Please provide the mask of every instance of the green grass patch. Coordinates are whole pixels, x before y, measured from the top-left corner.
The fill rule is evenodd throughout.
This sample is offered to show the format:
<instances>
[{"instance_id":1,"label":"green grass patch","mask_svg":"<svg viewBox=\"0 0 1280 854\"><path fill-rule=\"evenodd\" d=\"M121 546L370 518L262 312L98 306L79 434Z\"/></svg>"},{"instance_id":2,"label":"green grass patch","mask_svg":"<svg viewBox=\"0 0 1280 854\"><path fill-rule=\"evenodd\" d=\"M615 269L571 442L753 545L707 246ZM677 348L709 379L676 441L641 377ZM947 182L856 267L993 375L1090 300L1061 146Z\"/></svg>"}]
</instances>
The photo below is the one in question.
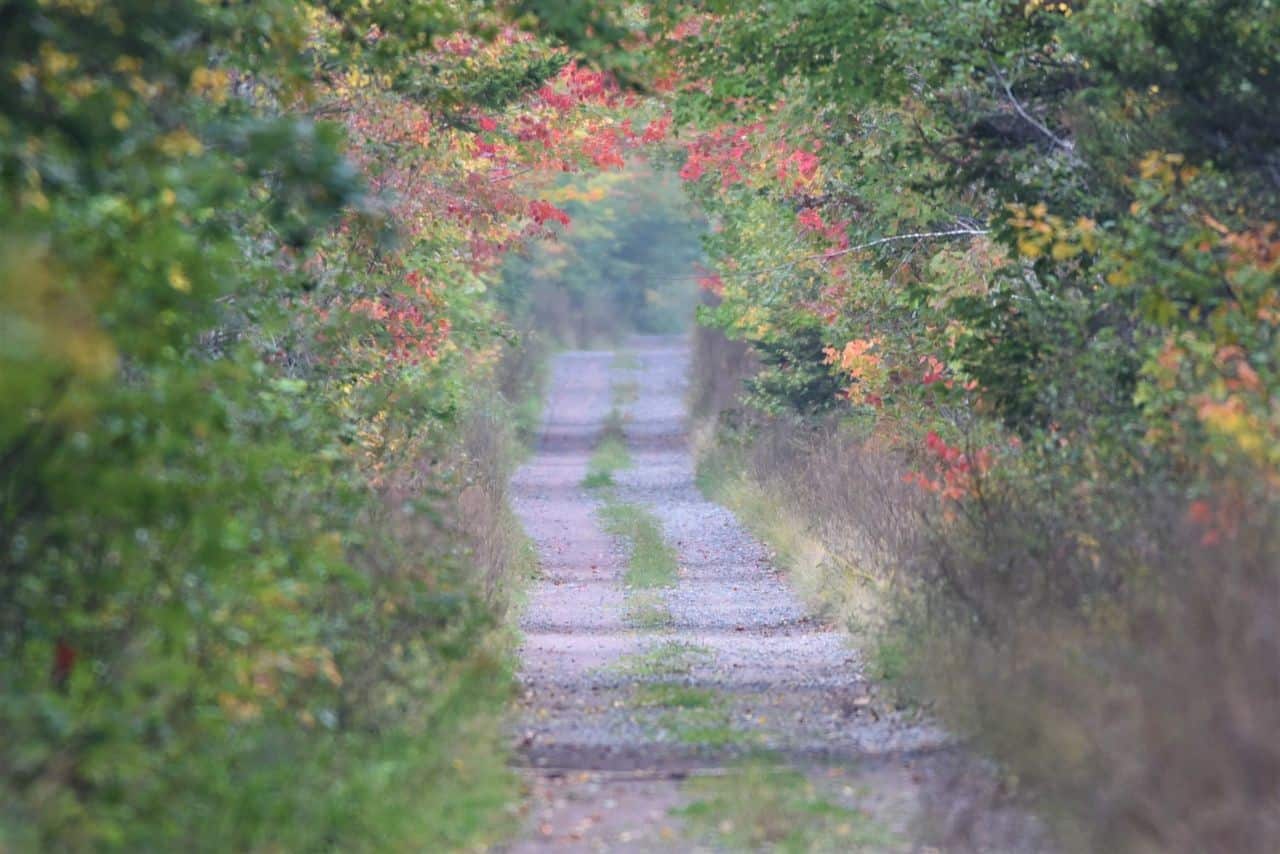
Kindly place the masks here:
<instances>
[{"instance_id":1,"label":"green grass patch","mask_svg":"<svg viewBox=\"0 0 1280 854\"><path fill-rule=\"evenodd\" d=\"M605 419L603 427L603 437L615 437L625 442L625 425L627 416L621 408L615 406L611 408Z\"/></svg>"},{"instance_id":2,"label":"green grass patch","mask_svg":"<svg viewBox=\"0 0 1280 854\"><path fill-rule=\"evenodd\" d=\"M610 501L601 508L600 513L606 532L629 540L630 554L624 581L630 588L641 589L669 586L677 582L678 564L675 550L665 541L659 521L651 513L636 505Z\"/></svg>"},{"instance_id":3,"label":"green grass patch","mask_svg":"<svg viewBox=\"0 0 1280 854\"><path fill-rule=\"evenodd\" d=\"M531 454L542 432L544 411L549 373L549 361L542 353L534 352L529 355L535 363L526 369L527 375L517 388L504 395L504 399L509 399L510 419L514 426L514 433L518 446L518 458L524 460Z\"/></svg>"},{"instance_id":4,"label":"green grass patch","mask_svg":"<svg viewBox=\"0 0 1280 854\"><path fill-rule=\"evenodd\" d=\"M657 725L669 738L684 744L714 747L750 744L758 740L758 734L744 731L734 727L728 710L717 705L709 707L675 707L658 718Z\"/></svg>"},{"instance_id":5,"label":"green grass patch","mask_svg":"<svg viewBox=\"0 0 1280 854\"><path fill-rule=\"evenodd\" d=\"M715 707L721 703L722 697L714 691L674 682L657 682L638 685L631 700L636 706L693 709L702 709Z\"/></svg>"},{"instance_id":6,"label":"green grass patch","mask_svg":"<svg viewBox=\"0 0 1280 854\"><path fill-rule=\"evenodd\" d=\"M612 486L614 482L614 472L631 466L631 457L625 441L618 431L611 430L607 426L605 433L588 462L587 472L582 481L583 488L596 489Z\"/></svg>"},{"instance_id":7,"label":"green grass patch","mask_svg":"<svg viewBox=\"0 0 1280 854\"><path fill-rule=\"evenodd\" d=\"M908 660L908 653L905 642L901 639L890 636L879 636L872 647L870 656L871 676L876 679L893 683L901 682L907 670Z\"/></svg>"},{"instance_id":8,"label":"green grass patch","mask_svg":"<svg viewBox=\"0 0 1280 854\"><path fill-rule=\"evenodd\" d=\"M693 778L683 788L693 801L674 813L683 817L690 832L718 848L791 852L882 850L896 842L892 833L872 820L864 811L837 802L822 792L803 774L767 758L753 758L731 768L725 776Z\"/></svg>"},{"instance_id":9,"label":"green grass patch","mask_svg":"<svg viewBox=\"0 0 1280 854\"><path fill-rule=\"evenodd\" d=\"M658 590L633 590L628 593L626 605L626 618L629 625L636 629L657 630L669 627L672 621L671 615Z\"/></svg>"},{"instance_id":10,"label":"green grass patch","mask_svg":"<svg viewBox=\"0 0 1280 854\"><path fill-rule=\"evenodd\" d=\"M695 665L711 655L711 651L708 647L673 640L660 643L641 653L625 656L614 668L622 674L633 677L655 679L689 674Z\"/></svg>"},{"instance_id":11,"label":"green grass patch","mask_svg":"<svg viewBox=\"0 0 1280 854\"><path fill-rule=\"evenodd\" d=\"M733 744L750 744L756 735L735 728L723 695L713 690L673 681L659 681L637 685L630 701L637 707L660 710L661 714L653 721L654 727L668 739L686 744L717 747ZM677 657L688 655L687 650L679 650Z\"/></svg>"},{"instance_id":12,"label":"green grass patch","mask_svg":"<svg viewBox=\"0 0 1280 854\"><path fill-rule=\"evenodd\" d=\"M695 468L695 485L706 498L717 503L727 503L732 484L742 476L735 477L731 472L733 464L738 461L731 459L731 455L720 447L711 442L709 447L700 449Z\"/></svg>"}]
</instances>

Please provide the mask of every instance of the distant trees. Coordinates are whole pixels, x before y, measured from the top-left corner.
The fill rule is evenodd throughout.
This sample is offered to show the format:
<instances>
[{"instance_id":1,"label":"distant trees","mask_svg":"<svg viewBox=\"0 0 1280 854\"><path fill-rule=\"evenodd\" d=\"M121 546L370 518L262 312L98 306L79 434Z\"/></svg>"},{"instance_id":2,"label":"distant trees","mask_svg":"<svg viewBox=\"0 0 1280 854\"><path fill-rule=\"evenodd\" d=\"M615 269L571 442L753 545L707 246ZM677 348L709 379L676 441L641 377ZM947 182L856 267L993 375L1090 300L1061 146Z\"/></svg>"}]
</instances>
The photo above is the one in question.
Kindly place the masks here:
<instances>
[{"instance_id":1,"label":"distant trees","mask_svg":"<svg viewBox=\"0 0 1280 854\"><path fill-rule=\"evenodd\" d=\"M636 161L623 170L597 173L583 178L570 178L546 193L571 216L572 224L556 241L533 245L528 253L510 256L504 268L502 301L511 317L567 344L588 346L594 341L607 341L625 332L668 333L686 330L692 321L697 295L694 272L702 254L700 237L704 227L673 174L659 172L648 162Z\"/></svg>"}]
</instances>

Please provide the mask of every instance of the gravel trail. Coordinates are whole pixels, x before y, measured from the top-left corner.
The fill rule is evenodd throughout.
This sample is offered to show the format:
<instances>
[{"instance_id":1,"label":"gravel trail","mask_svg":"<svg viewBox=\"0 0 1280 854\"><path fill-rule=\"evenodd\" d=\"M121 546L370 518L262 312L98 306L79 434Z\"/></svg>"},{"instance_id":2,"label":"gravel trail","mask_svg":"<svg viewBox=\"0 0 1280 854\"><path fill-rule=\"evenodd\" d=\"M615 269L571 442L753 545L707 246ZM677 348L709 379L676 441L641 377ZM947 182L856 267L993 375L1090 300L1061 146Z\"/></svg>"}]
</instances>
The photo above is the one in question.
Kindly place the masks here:
<instances>
[{"instance_id":1,"label":"gravel trail","mask_svg":"<svg viewBox=\"0 0 1280 854\"><path fill-rule=\"evenodd\" d=\"M684 405L689 352L682 338L637 338L624 361L607 352L566 352L555 361L541 445L513 481L516 508L541 557L542 570L522 619L521 698L514 730L530 788L527 831L510 851L620 851L703 850L718 843L691 835L680 814L696 798L689 781L737 775L742 758L762 753L831 791L834 802L867 815L888 831L887 840L861 850L915 850L905 840L918 814L928 757L946 745L941 731L884 713L862 673L862 661L843 633L811 617L770 562L768 552L727 510L706 500L695 486ZM596 514L604 497L580 485L611 408L616 384L635 389L623 408L632 465L616 473L611 500L641 506L656 518L679 559L676 582L655 592L666 614L662 625L639 628L628 618L627 545L604 533ZM657 690L680 693L675 707L644 701Z\"/></svg>"}]
</instances>

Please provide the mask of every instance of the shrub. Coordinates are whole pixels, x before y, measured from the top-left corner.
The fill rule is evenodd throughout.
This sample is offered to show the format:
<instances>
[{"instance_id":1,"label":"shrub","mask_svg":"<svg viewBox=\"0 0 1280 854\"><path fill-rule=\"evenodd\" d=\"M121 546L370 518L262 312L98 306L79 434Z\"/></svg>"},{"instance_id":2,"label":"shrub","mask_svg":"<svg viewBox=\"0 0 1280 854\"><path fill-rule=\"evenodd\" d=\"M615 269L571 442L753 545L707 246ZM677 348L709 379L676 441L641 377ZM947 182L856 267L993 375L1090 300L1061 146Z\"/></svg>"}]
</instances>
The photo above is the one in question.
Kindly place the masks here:
<instances>
[{"instance_id":1,"label":"shrub","mask_svg":"<svg viewBox=\"0 0 1280 854\"><path fill-rule=\"evenodd\" d=\"M1213 494L1234 498L1190 505L1175 479L1044 467L1029 455L984 477L977 493L955 500L939 499L904 481L924 461L912 459L854 426L756 415L726 430L702 452L703 481L717 472L721 491L772 542L786 547L802 589L844 621L872 649L889 650L896 690L916 699L999 761L1018 789L1033 795L1065 848L1088 851L1271 851L1280 841L1275 815L1280 756L1269 735L1280 722L1280 647L1272 630L1278 619L1277 506L1244 475L1223 478ZM959 846L968 837L943 799L937 831ZM794 559L804 543L792 531L819 544L816 558Z\"/></svg>"}]
</instances>

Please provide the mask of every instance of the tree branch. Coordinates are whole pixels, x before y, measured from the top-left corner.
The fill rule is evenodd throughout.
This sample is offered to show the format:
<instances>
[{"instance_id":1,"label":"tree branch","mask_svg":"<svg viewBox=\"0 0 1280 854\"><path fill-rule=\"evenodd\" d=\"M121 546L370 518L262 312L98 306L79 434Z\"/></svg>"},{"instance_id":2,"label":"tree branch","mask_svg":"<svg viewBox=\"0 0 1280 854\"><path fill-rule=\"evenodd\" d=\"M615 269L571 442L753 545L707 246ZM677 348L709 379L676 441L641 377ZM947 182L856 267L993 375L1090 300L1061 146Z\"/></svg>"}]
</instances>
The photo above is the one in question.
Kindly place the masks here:
<instances>
[{"instance_id":1,"label":"tree branch","mask_svg":"<svg viewBox=\"0 0 1280 854\"><path fill-rule=\"evenodd\" d=\"M965 227L946 230L909 233L881 238L838 250L808 255L774 266L731 271L712 274L723 278L733 276L746 276L778 271L790 268L807 261L823 261L894 242L966 236L981 236L989 233L988 229ZM706 278L705 275L671 277L671 281Z\"/></svg>"},{"instance_id":2,"label":"tree branch","mask_svg":"<svg viewBox=\"0 0 1280 854\"><path fill-rule=\"evenodd\" d=\"M1008 99L1019 116L1039 131L1056 145L1068 153L1072 160L1076 160L1074 143L1059 136L1029 113L1013 93L1011 87L993 59L991 66L993 73L1002 87Z\"/></svg>"},{"instance_id":3,"label":"tree branch","mask_svg":"<svg viewBox=\"0 0 1280 854\"><path fill-rule=\"evenodd\" d=\"M965 227L961 228L941 231L911 233L886 237L864 243L833 252L829 252L807 257L799 260L816 260L833 258L892 242L908 240L914 240L962 236L980 236L990 233L987 229Z\"/></svg>"}]
</instances>

